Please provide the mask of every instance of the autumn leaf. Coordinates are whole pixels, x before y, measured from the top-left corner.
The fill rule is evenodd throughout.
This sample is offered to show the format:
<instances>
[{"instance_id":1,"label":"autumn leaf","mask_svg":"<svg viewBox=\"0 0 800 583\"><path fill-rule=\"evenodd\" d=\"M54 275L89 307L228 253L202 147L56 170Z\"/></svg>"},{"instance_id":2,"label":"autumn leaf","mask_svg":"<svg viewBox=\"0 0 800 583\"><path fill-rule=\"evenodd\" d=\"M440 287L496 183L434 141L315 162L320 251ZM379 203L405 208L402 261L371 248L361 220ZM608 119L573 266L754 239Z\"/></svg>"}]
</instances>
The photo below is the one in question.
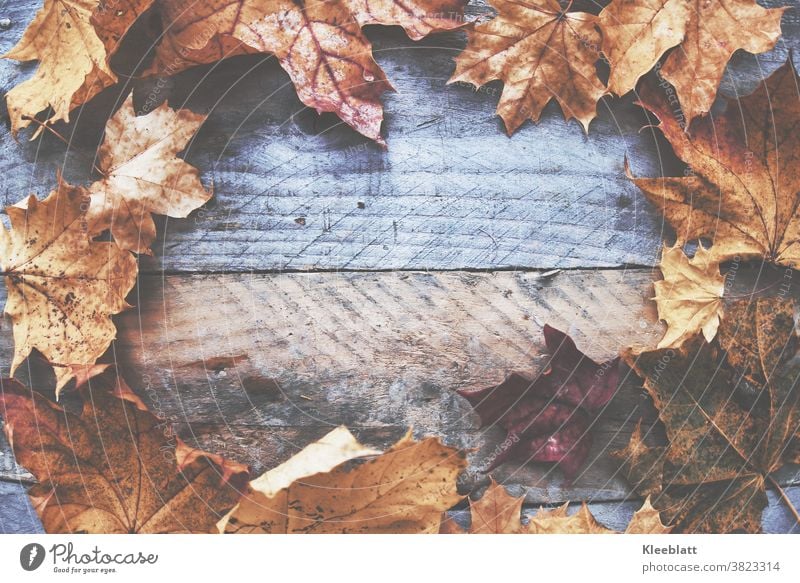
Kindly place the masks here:
<instances>
[{"instance_id":1,"label":"autumn leaf","mask_svg":"<svg viewBox=\"0 0 800 583\"><path fill-rule=\"evenodd\" d=\"M679 246L664 247L660 264L663 280L655 282L655 297L659 318L667 323L668 329L657 348L676 347L684 340L701 332L709 343L715 337L723 311L722 298L725 280L720 273L718 264L710 260L708 250L701 246L690 260Z\"/></svg>"},{"instance_id":2,"label":"autumn leaf","mask_svg":"<svg viewBox=\"0 0 800 583\"><path fill-rule=\"evenodd\" d=\"M527 529L530 534L610 534L614 532L599 524L589 510L588 506L584 502L577 513L570 515L568 511L569 503L565 504L559 507L551 509L540 509L530 521Z\"/></svg>"},{"instance_id":3,"label":"autumn leaf","mask_svg":"<svg viewBox=\"0 0 800 583\"><path fill-rule=\"evenodd\" d=\"M16 46L2 56L19 61L39 60L39 67L31 78L11 89L6 96L12 132L16 136L19 131L28 126L40 112L53 108L46 122L69 121L69 113L73 108L86 102L102 90L116 83L116 77L108 66L106 50L90 21L91 14L97 4L97 0L45 0L43 8L39 10ZM41 131L41 126L34 135Z\"/></svg>"},{"instance_id":4,"label":"autumn leaf","mask_svg":"<svg viewBox=\"0 0 800 583\"><path fill-rule=\"evenodd\" d=\"M555 99L561 107L566 119L576 118L586 130L596 115L596 103L608 92L597 76L595 66L599 58L600 35L596 28L597 17L587 13L562 10L558 0L490 0L490 4L498 11L497 17L468 31L468 44L456 60L456 69L449 82L467 82L479 87L493 80L503 80L504 87L496 113L503 119L509 136L527 119L538 121L542 111L551 99Z\"/></svg>"},{"instance_id":5,"label":"autumn leaf","mask_svg":"<svg viewBox=\"0 0 800 583\"><path fill-rule=\"evenodd\" d=\"M641 92L642 104L660 119L659 127L682 160L690 166L693 174L685 177L641 178L633 180L661 211L677 233L678 244L703 238L713 241L706 258L715 262L762 258L795 268L800 268L800 174L797 170L800 153L800 104L797 75L788 61L752 94L737 101L729 101L723 114L696 120L689 133L684 132L669 105L657 89L648 86Z\"/></svg>"},{"instance_id":6,"label":"autumn leaf","mask_svg":"<svg viewBox=\"0 0 800 583\"><path fill-rule=\"evenodd\" d=\"M360 28L366 25L377 24L402 27L414 41L433 33L462 27L464 0L418 0L369 3L356 0L336 0L309 3L284 0L265 2L258 0L216 1L199 4L193 0L136 0L132 12L140 13L154 4L160 15L164 32L151 73L170 75L196 65L211 63L227 57L249 53L273 53L291 78L301 101L319 112L334 112L346 123L370 139L383 143L380 131L383 115L380 96L393 88L373 58L371 44ZM101 30L113 30L114 11L106 10L95 14L95 24ZM109 43L117 43L116 34L108 34Z\"/></svg>"},{"instance_id":7,"label":"autumn leaf","mask_svg":"<svg viewBox=\"0 0 800 583\"><path fill-rule=\"evenodd\" d=\"M672 527L664 525L661 519L659 511L653 507L649 496L640 509L635 512L625 531L625 534L667 534L672 531Z\"/></svg>"},{"instance_id":8,"label":"autumn leaf","mask_svg":"<svg viewBox=\"0 0 800 583\"><path fill-rule=\"evenodd\" d=\"M674 524L678 532L724 533L734 531L757 532L761 527L761 514L767 504L766 484L780 489L771 474L793 460L787 446L793 439L800 423L800 410L795 382L800 371L800 363L796 362L797 342L793 320L794 304L781 298L750 300L741 300L730 303L732 313L754 320L744 325L744 334L753 327L763 327L767 333L757 335L761 366L758 373L764 382L760 396L754 399L743 383L745 375L753 376L754 370L740 368L741 360L735 353L722 351L717 343L708 344L700 335L688 341L679 349L666 348L642 353L635 357L630 351L625 357L640 377L653 400L665 429L668 442L666 446L647 446L640 431L635 431L627 448L615 454L623 460L623 471L638 493L653 495L653 503L667 523ZM729 317L720 324L719 341L724 344L741 323ZM779 351L770 333L778 333L783 344Z\"/></svg>"},{"instance_id":9,"label":"autumn leaf","mask_svg":"<svg viewBox=\"0 0 800 583\"><path fill-rule=\"evenodd\" d=\"M247 480L246 467L190 447L172 435L168 426L151 413L115 373L94 378L82 391L83 405L80 415L67 412L37 393L10 379L3 380L0 407L5 423L5 430L19 463L30 471L39 482L28 491L47 533L154 533L209 532L217 520L236 503Z\"/></svg>"},{"instance_id":10,"label":"autumn leaf","mask_svg":"<svg viewBox=\"0 0 800 583\"><path fill-rule=\"evenodd\" d=\"M614 0L603 9L598 17L603 36L602 50L610 62L609 89L617 95L622 95L635 88L640 77L652 69L666 52L674 47L659 69L660 75L674 86L684 114L688 120L709 111L714 101L726 66L734 52L741 49L757 54L773 49L781 33L780 22L785 8L765 9L758 5L755 0L721 0L710 2L703 0Z\"/></svg>"},{"instance_id":11,"label":"autumn leaf","mask_svg":"<svg viewBox=\"0 0 800 583\"><path fill-rule=\"evenodd\" d=\"M436 437L416 442L409 433L384 453L356 465L352 460L378 453L359 444L345 428L338 428L317 442L310 445L288 461L251 482L249 490L236 509L219 524L220 531L231 533L434 533L438 530L441 513L461 500L456 490L456 478L466 465L463 453L443 445Z\"/></svg>"},{"instance_id":12,"label":"autumn leaf","mask_svg":"<svg viewBox=\"0 0 800 583\"><path fill-rule=\"evenodd\" d=\"M522 506L524 501L524 497L515 498L509 495L503 486L499 484L492 478L489 486L481 498L476 501L470 499L469 503L470 507L471 523L468 532L472 534L516 534L524 531L521 519ZM439 532L445 534L459 534L465 532L450 518L444 513Z\"/></svg>"},{"instance_id":13,"label":"autumn leaf","mask_svg":"<svg viewBox=\"0 0 800 583\"><path fill-rule=\"evenodd\" d=\"M91 365L106 351L117 333L110 317L130 307L124 299L136 282L137 262L133 255L120 249L115 243L91 241L86 224L86 209L89 205L88 193L82 188L72 186L60 181L59 186L41 203L32 194L25 202L27 208L7 207L11 229L0 226L0 260L5 277L8 294L5 311L12 320L15 349L11 369L12 375L33 349L38 350L55 368L58 392L67 382L78 374L77 369Z\"/></svg>"},{"instance_id":14,"label":"autumn leaf","mask_svg":"<svg viewBox=\"0 0 800 583\"><path fill-rule=\"evenodd\" d=\"M468 400L480 417L482 427L498 425L507 432L502 451L493 461L487 471L511 459L523 461L554 462L562 469L566 478L571 480L576 476L588 456L592 441L590 431L597 414L614 395L618 381L618 358L599 365L579 351L569 336L546 325L544 329L545 343L552 355L548 368L534 380L514 372L499 385L475 391L458 391Z\"/></svg>"},{"instance_id":15,"label":"autumn leaf","mask_svg":"<svg viewBox=\"0 0 800 583\"><path fill-rule=\"evenodd\" d=\"M470 500L471 523L467 531L462 530L450 516L443 515L440 534L607 534L615 532L598 523L584 502L577 513L568 513L568 503L553 509L540 509L537 514L524 524L521 515L524 497L515 498L509 495L503 486L491 479L491 483L482 497L476 501ZM641 508L635 512L625 532L629 534L664 534L672 530L661 523L659 512L655 510L647 499Z\"/></svg>"},{"instance_id":16,"label":"autumn leaf","mask_svg":"<svg viewBox=\"0 0 800 583\"><path fill-rule=\"evenodd\" d=\"M97 153L97 165L104 177L89 186L91 202L86 219L91 234L98 234L108 228L120 248L150 254L149 248L156 236L156 229L151 213L163 214L175 218L185 217L208 200L211 195L201 184L198 170L177 156L178 152L184 149L206 117L185 109L173 110L165 103L146 115L137 117L130 96L120 109L107 123L104 140Z\"/></svg>"}]
</instances>

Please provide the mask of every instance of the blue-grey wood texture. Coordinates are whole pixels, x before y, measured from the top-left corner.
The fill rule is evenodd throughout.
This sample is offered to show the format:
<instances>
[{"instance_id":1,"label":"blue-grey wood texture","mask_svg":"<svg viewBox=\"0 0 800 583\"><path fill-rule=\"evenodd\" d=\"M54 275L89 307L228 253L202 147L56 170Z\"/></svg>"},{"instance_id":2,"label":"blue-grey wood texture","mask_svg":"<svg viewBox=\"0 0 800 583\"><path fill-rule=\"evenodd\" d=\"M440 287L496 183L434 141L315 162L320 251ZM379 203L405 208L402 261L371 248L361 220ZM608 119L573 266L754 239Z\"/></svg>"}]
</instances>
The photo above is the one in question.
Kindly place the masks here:
<instances>
[{"instance_id":1,"label":"blue-grey wood texture","mask_svg":"<svg viewBox=\"0 0 800 583\"><path fill-rule=\"evenodd\" d=\"M668 229L622 171L626 155L635 174L655 176L681 170L665 142L652 130L631 97L603 99L587 136L551 103L538 126L528 123L509 139L493 112L502 86L495 83L479 91L445 84L464 41L463 33L445 34L414 44L395 29L370 29L377 59L398 91L385 97L387 151L380 149L334 119L302 108L287 77L272 59L244 57L184 73L164 83L133 79L136 105L152 97L211 114L185 155L214 189L214 200L186 220L161 220L154 258L141 258L142 281L130 301L138 307L118 318L119 338L111 356L157 412L173 420L182 438L247 463L258 473L284 460L336 424L348 424L362 440L376 446L387 446L412 424L418 434L437 434L452 445L476 448L461 489L478 496L488 479L478 471L502 437L501 431L478 431L475 417L452 390L496 382L511 369L537 370L541 348L541 326L547 322L568 330L592 357L604 360L629 343L653 344L661 331L652 302L653 267ZM558 474L536 466L502 468L495 476L533 506L586 499L604 524L621 529L638 504L605 453L624 444L638 418L650 426L656 417L631 378L597 423L593 462L573 485L565 485ZM6 205L32 192L46 196L59 169L72 183L92 180L91 163L106 119L120 100L120 91L111 88L73 116L73 123L56 128L70 143L69 147L48 133L41 140L13 142L6 127L0 128L0 192ZM795 6L784 17L784 38L774 51L760 56L736 54L722 87L727 95L745 94L780 64L800 41L799 1L764 3ZM37 532L40 528L18 481L31 482L0 437L0 532ZM39 5L37 0L0 1L0 17L11 18L12 27L0 31L0 53L14 46ZM772 492L763 527L769 533L798 529ZM5 92L31 74L36 65L0 60L0 90ZM13 348L7 319L0 331L0 367L6 372ZM780 476L796 505L800 500L800 472L789 467ZM51 382L47 369L33 358L21 376ZM474 1L471 14L486 14L486 5Z\"/></svg>"}]
</instances>

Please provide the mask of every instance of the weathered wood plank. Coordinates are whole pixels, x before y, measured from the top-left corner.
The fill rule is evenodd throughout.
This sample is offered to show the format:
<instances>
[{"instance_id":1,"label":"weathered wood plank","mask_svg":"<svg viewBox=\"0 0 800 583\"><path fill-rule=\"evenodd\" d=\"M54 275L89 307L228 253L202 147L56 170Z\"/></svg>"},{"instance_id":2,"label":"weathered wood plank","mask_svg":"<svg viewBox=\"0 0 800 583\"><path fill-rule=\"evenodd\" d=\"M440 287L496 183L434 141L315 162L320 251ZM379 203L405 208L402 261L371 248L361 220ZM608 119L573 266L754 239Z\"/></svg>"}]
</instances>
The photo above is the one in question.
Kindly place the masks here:
<instances>
[{"instance_id":1,"label":"weathered wood plank","mask_svg":"<svg viewBox=\"0 0 800 583\"><path fill-rule=\"evenodd\" d=\"M0 481L0 534L23 534L43 532L42 526L24 493L24 485L11 482ZM590 510L602 525L615 530L623 531L634 513L640 506L642 502L629 500L616 502L593 502L589 504ZM763 514L762 522L764 533L788 534L800 532L800 526L773 490L767 492L769 503ZM469 513L465 510L456 510L448 514L464 528L469 524ZM800 487L790 487L785 489L788 496L796 506L800 506ZM528 506L523 509L523 516L530 517L536 513L536 508ZM579 507L574 504L573 511Z\"/></svg>"},{"instance_id":2,"label":"weathered wood plank","mask_svg":"<svg viewBox=\"0 0 800 583\"><path fill-rule=\"evenodd\" d=\"M188 220L163 222L156 258L141 261L145 273L327 269L419 269L651 265L658 251L662 224L621 172L622 157L628 154L637 173L654 174L675 165L653 134L638 131L645 120L629 99L605 102L588 138L551 107L540 126L528 125L508 140L493 115L498 86L476 93L467 88L444 86L464 37L454 33L413 45L394 30L371 31L378 59L400 92L386 97L389 152L380 151L329 116L318 117L301 106L276 63L251 57L224 63L200 83L209 70L192 71L169 83L159 96L213 113L187 155L215 185L216 201ZM338 423L349 424L365 442L384 447L412 423L418 434L438 434L454 446L477 447L461 490L477 494L487 480L479 471L500 439L498 431L476 431L476 419L452 389L496 383L509 369L537 370L544 321L567 329L592 356L604 359L629 342L651 343L658 335L646 270L567 273L550 280L534 273L417 273L180 277L144 277L134 302L142 307L121 317L116 358L161 415L174 421L184 438L252 464L257 472L272 467ZM59 167L72 182L86 181L104 121L117 98L111 90L74 115L74 124L59 129L71 142L69 150L51 135L39 142L14 144L4 127L0 145L0 193L12 203L30 191L46 194ZM583 499L622 500L630 493L603 452L624 443L636 418L652 422L653 412L630 379L598 421L592 464L571 488L564 488L558 475L540 467L504 468L497 476L534 504ZM747 93L756 80L776 67L800 38L800 16L795 9L784 16L785 41L774 51L758 58L737 54L725 83L727 93ZM0 15L12 18L12 29L0 32L2 53L17 40L40 2L21 0L3 5ZM0 89L5 91L32 72L33 64L0 63ZM10 461L1 438L0 476L31 478ZM2 363L11 362L8 323L0 334ZM136 82L139 104L153 86ZM800 483L790 468L781 482Z\"/></svg>"},{"instance_id":3,"label":"weathered wood plank","mask_svg":"<svg viewBox=\"0 0 800 583\"><path fill-rule=\"evenodd\" d=\"M546 322L569 332L589 355L598 360L613 357L624 345L657 343L662 329L656 320L649 270L567 271L550 276L532 272L417 272L227 275L144 277L134 301L139 307L119 317L119 337L113 356L135 388L149 401L155 413L177 424L181 435L196 444L250 464L258 473L279 463L338 424L349 425L372 445L385 447L412 425L418 435L435 434L457 447L474 448L462 486L465 492L475 491L487 483L484 473L503 435L498 429L478 430L476 417L454 389L475 389L497 383L512 369L536 374L543 360L541 328ZM495 472L500 480L526 487L530 503L551 503L568 500L619 500L631 494L607 451L624 446L637 419L652 424L655 414L631 375L596 423L594 448L586 472L567 487L558 473L545 466L507 464ZM10 337L7 330L0 341L2 362L10 362ZM744 269L736 276L747 289Z\"/></svg>"},{"instance_id":4,"label":"weathered wood plank","mask_svg":"<svg viewBox=\"0 0 800 583\"><path fill-rule=\"evenodd\" d=\"M277 440L302 447L335 425L343 424L366 431L371 443L385 446L412 425L419 434L437 434L458 447L478 448L472 455L473 468L463 484L467 492L487 480L478 470L485 468L501 436L499 431L480 431L466 401L455 394L454 389L482 387L499 382L511 369L536 373L543 359L541 328L546 322L569 331L589 354L598 359L614 356L621 345L636 341L656 341L660 328L649 300L650 271L569 271L548 277L538 273L391 272L264 275L146 276L131 301L139 306L119 318L119 337L113 356L156 413L181 425L181 434L206 448L219 450L252 465L257 473L290 456L294 450L272 446ZM498 476L518 472L520 482L540 487L532 500L543 502L580 498L616 499L629 493L601 452L611 443L620 448L647 401L633 389L621 392L597 428L597 464L568 491L560 492L560 477L541 468L499 470ZM0 343L1 362L11 362L11 338L7 327Z\"/></svg>"},{"instance_id":5,"label":"weathered wood plank","mask_svg":"<svg viewBox=\"0 0 800 583\"><path fill-rule=\"evenodd\" d=\"M143 262L144 271L247 271L251 270L533 268L653 265L661 238L663 226L639 192L623 175L623 158L628 155L636 172L648 176L673 168L674 160L652 131L640 131L646 120L631 98L603 100L588 138L575 122L564 122L556 106L550 107L539 125L526 124L512 139L505 136L493 112L501 87L491 86L478 93L465 86L444 86L464 41L462 33L442 35L414 44L393 28L372 30L376 57L398 90L385 99L388 151L379 150L329 115L321 117L301 106L288 79L274 61L252 56L184 73L154 93L156 100L170 96L173 103L213 112L203 131L189 149L188 158L202 169L205 181L215 187L216 199L191 219L163 222L156 260ZM60 168L72 182L87 181L103 123L117 99L112 89L75 115L73 126L58 128L70 142L70 150L52 135L34 143L14 143L4 129L0 154L0 191L8 204L32 191L46 195ZM800 37L796 12L789 11L784 24L788 42L761 58L738 56L726 83L729 92L742 92L786 57L788 47ZM3 7L15 24L0 34L0 51L5 51L18 39L38 2L19 0ZM7 90L30 72L32 66L0 62L0 90ZM136 81L140 104L158 87Z\"/></svg>"},{"instance_id":6,"label":"weathered wood plank","mask_svg":"<svg viewBox=\"0 0 800 583\"><path fill-rule=\"evenodd\" d=\"M2 432L3 424L0 420L0 480L6 479L11 480L20 480L27 483L33 481L33 476L26 470L17 464L13 453L7 440Z\"/></svg>"},{"instance_id":7,"label":"weathered wood plank","mask_svg":"<svg viewBox=\"0 0 800 583\"><path fill-rule=\"evenodd\" d=\"M25 493L25 485L13 482L0 480L0 534L27 534L42 533L43 529L40 522Z\"/></svg>"},{"instance_id":8,"label":"weathered wood plank","mask_svg":"<svg viewBox=\"0 0 800 583\"><path fill-rule=\"evenodd\" d=\"M589 503L590 510L600 523L609 528L619 531L624 531L636 510L641 507L641 501L635 501ZM765 509L762 519L762 525L764 532L769 534L776 533L781 534L800 533L800 527L788 509L781 503L774 491L768 491L769 506ZM469 513L465 510L460 510L449 513L452 518L464 528L469 524ZM786 493L796 506L800 504L800 488L791 487L786 489ZM528 507L523 509L523 516L530 517L536 514L537 509ZM573 505L572 511L577 511L579 505Z\"/></svg>"}]
</instances>

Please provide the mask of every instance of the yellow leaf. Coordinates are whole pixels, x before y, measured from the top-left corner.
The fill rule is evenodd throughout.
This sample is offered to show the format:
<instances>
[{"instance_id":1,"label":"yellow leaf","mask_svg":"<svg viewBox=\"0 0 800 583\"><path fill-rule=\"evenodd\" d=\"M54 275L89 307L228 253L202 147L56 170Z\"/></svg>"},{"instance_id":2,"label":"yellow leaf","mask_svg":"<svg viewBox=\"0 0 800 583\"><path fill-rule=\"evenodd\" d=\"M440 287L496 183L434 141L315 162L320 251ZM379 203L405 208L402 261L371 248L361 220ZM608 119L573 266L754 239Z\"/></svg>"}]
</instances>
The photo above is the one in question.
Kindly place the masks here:
<instances>
[{"instance_id":1,"label":"yellow leaf","mask_svg":"<svg viewBox=\"0 0 800 583\"><path fill-rule=\"evenodd\" d=\"M104 140L97 153L98 167L105 177L89 186L91 202L87 217L91 234L98 234L109 228L119 247L139 253L150 253L149 247L155 239L156 230L151 213L166 215L175 218L185 217L208 200L212 195L201 185L198 169L177 157L177 153L185 148L206 117L185 109L173 110L165 103L146 115L137 117L130 96L120 109L107 123Z\"/></svg>"},{"instance_id":2,"label":"yellow leaf","mask_svg":"<svg viewBox=\"0 0 800 583\"><path fill-rule=\"evenodd\" d=\"M102 90L116 82L116 77L108 66L106 50L90 21L91 14L97 4L97 0L45 0L43 8L39 10L19 42L3 57L20 61L39 60L39 66L33 77L10 90L6 96L13 135L32 123L30 119L51 107L54 111L47 121L51 123L60 120L69 121L69 113L75 107L86 102ZM38 135L41 128L33 135Z\"/></svg>"},{"instance_id":3,"label":"yellow leaf","mask_svg":"<svg viewBox=\"0 0 800 583\"><path fill-rule=\"evenodd\" d=\"M551 99L558 101L566 119L576 118L587 132L590 121L596 116L596 102L608 92L597 76L595 66L599 58L600 35L596 28L597 17L588 13L563 11L557 0L490 0L490 4L498 11L497 17L468 31L468 44L456 60L456 69L449 82L467 82L479 87L493 80L503 80L504 88L496 112L504 121L508 134L513 133L527 118L537 122L542 111Z\"/></svg>"},{"instance_id":4,"label":"yellow leaf","mask_svg":"<svg viewBox=\"0 0 800 583\"><path fill-rule=\"evenodd\" d=\"M12 375L34 348L54 365L57 379L57 393L71 378L82 377L81 369L92 365L108 348L117 333L110 317L129 307L124 298L136 283L137 263L133 255L111 242L92 241L87 230L85 209L90 205L86 190L60 182L59 187L40 203L32 194L23 208L7 207L12 229L8 231L0 225L0 253L8 294L5 310L12 320L15 350L11 368Z\"/></svg>"},{"instance_id":5,"label":"yellow leaf","mask_svg":"<svg viewBox=\"0 0 800 583\"><path fill-rule=\"evenodd\" d=\"M357 443L343 427L308 447L284 464L250 483L250 491L228 518L220 523L220 530L231 533L435 533L438 529L442 512L453 506L461 499L456 490L456 478L466 465L463 453L443 445L437 438L428 438L416 443L409 433L385 453L351 467L354 458L376 453Z\"/></svg>"},{"instance_id":6,"label":"yellow leaf","mask_svg":"<svg viewBox=\"0 0 800 583\"><path fill-rule=\"evenodd\" d=\"M610 62L609 90L618 95L622 95L635 88L638 79L653 68L666 51L677 46L666 58L659 73L674 86L684 113L689 120L708 111L713 103L726 66L734 52L741 49L754 53L762 53L773 48L781 34L780 21L785 8L765 9L752 0L613 0L599 15L599 24L603 34L603 51Z\"/></svg>"},{"instance_id":7,"label":"yellow leaf","mask_svg":"<svg viewBox=\"0 0 800 583\"><path fill-rule=\"evenodd\" d=\"M685 340L701 331L708 342L712 341L716 334L722 316L723 308L721 299L724 291L724 279L720 273L718 264L712 260L708 251L700 245L692 260L687 257L680 246L663 248L660 268L663 275L663 280L655 282L655 300L657 304L659 318L667 323L668 329L658 348L677 347Z\"/></svg>"},{"instance_id":8,"label":"yellow leaf","mask_svg":"<svg viewBox=\"0 0 800 583\"><path fill-rule=\"evenodd\" d=\"M521 514L524 497L515 498L509 495L504 488L492 479L490 485L482 497L476 501L470 499L471 524L468 531L463 531L447 514L443 515L440 530L441 534L609 534L616 533L599 524L591 513L585 502L577 512L569 515L567 503L554 509L541 509L526 525L521 522ZM648 498L640 509L635 512L625 532L627 534L666 533L671 530L662 524L658 511L653 508Z\"/></svg>"}]
</instances>

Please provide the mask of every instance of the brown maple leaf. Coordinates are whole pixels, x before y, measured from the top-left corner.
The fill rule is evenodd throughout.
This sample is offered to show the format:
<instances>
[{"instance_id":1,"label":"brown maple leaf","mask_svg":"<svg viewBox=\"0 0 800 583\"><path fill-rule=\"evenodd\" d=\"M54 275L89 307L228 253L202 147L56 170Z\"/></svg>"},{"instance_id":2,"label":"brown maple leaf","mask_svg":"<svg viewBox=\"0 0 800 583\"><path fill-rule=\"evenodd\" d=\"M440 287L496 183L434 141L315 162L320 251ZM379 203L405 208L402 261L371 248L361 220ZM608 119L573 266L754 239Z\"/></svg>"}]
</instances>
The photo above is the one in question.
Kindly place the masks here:
<instances>
[{"instance_id":1,"label":"brown maple leaf","mask_svg":"<svg viewBox=\"0 0 800 583\"><path fill-rule=\"evenodd\" d=\"M124 249L150 254L149 248L156 236L156 228L152 218L152 212L176 218L185 217L208 200L212 195L201 184L198 170L177 156L178 152L184 149L206 117L185 109L173 110L165 103L146 115L137 117L130 96L120 109L107 123L104 140L97 153L97 165L104 177L89 186L91 202L86 219L91 234L98 234L109 228L117 244Z\"/></svg>"},{"instance_id":2,"label":"brown maple leaf","mask_svg":"<svg viewBox=\"0 0 800 583\"><path fill-rule=\"evenodd\" d=\"M757 54L773 49L781 33L780 22L785 8L765 9L752 0L614 0L599 13L599 24L603 34L603 51L610 63L609 89L619 96L633 89L640 77L652 69L669 49L676 47L667 57L659 70L661 75L674 86L685 116L690 120L709 111L713 103L726 66L734 52L740 49Z\"/></svg>"},{"instance_id":3,"label":"brown maple leaf","mask_svg":"<svg viewBox=\"0 0 800 583\"><path fill-rule=\"evenodd\" d=\"M69 121L69 113L73 108L86 102L102 90L116 83L116 77L108 66L106 50L90 21L91 15L97 4L97 0L45 0L44 5L35 16L17 45L2 57L22 61L39 60L39 66L33 77L11 89L6 96L13 136L29 125L38 114L52 107L52 113L46 122ZM40 126L34 137L42 130Z\"/></svg>"},{"instance_id":4,"label":"brown maple leaf","mask_svg":"<svg viewBox=\"0 0 800 583\"><path fill-rule=\"evenodd\" d=\"M657 348L676 347L684 340L702 332L707 341L712 341L716 334L723 311L722 298L725 281L719 270L719 265L709 259L709 252L701 245L690 260L679 246L664 247L660 264L663 280L655 282L654 287L659 318L667 323L668 329Z\"/></svg>"},{"instance_id":5,"label":"brown maple leaf","mask_svg":"<svg viewBox=\"0 0 800 583\"><path fill-rule=\"evenodd\" d=\"M80 415L67 412L37 393L10 379L1 380L0 411L5 421L5 430L19 463L31 472L39 482L28 491L47 533L153 533L210 532L216 521L236 503L248 479L245 466L191 448L173 436L165 423L154 416L117 375L112 373L96 377L81 391L84 401Z\"/></svg>"},{"instance_id":6,"label":"brown maple leaf","mask_svg":"<svg viewBox=\"0 0 800 583\"><path fill-rule=\"evenodd\" d=\"M57 379L57 392L78 373L75 369L92 365L108 348L117 333L110 317L130 307L124 299L136 282L137 264L135 257L112 242L93 241L88 232L85 209L89 207L89 197L85 189L59 181L59 186L41 203L32 194L25 203L26 208L7 207L12 229L0 228L0 260L5 277L8 294L5 310L12 320L15 349L11 369L12 375L33 349L37 350L54 366Z\"/></svg>"},{"instance_id":7,"label":"brown maple leaf","mask_svg":"<svg viewBox=\"0 0 800 583\"><path fill-rule=\"evenodd\" d=\"M615 454L623 460L623 471L641 495L653 495L653 503L667 523L674 524L678 532L723 533L733 531L758 532L761 527L761 514L767 503L766 483L782 491L771 474L793 460L788 447L800 426L800 410L796 382L800 369L797 357L797 338L794 328L794 304L781 298L732 301L730 309L739 319L728 317L720 324L719 341L727 352L697 336L676 349L670 348L625 355L653 400L666 431L667 446L648 446L637 429L626 449ZM756 335L759 369L741 368L740 347L730 344L731 336L744 338L754 328L765 331ZM763 383L755 399L748 388L752 378ZM737 329L743 319L747 321L740 336ZM797 510L790 506L798 520Z\"/></svg>"},{"instance_id":8,"label":"brown maple leaf","mask_svg":"<svg viewBox=\"0 0 800 583\"><path fill-rule=\"evenodd\" d=\"M608 92L597 76L595 66L599 58L600 35L596 28L597 17L587 13L562 10L558 0L490 0L490 4L498 11L497 17L468 31L468 44L456 60L456 69L449 82L467 82L479 87L493 80L503 80L504 87L497 109L510 136L526 119L538 121L542 111L552 98L558 102L567 120L575 117L587 132L590 121L596 117L596 103Z\"/></svg>"},{"instance_id":9,"label":"brown maple leaf","mask_svg":"<svg viewBox=\"0 0 800 583\"><path fill-rule=\"evenodd\" d=\"M409 433L386 452L356 465L351 460L380 453L359 444L345 428L339 428L306 448L285 463L251 482L249 491L235 509L219 525L220 531L233 533L437 533L441 513L461 500L456 489L456 477L467 466L463 453L443 445L436 437L416 442Z\"/></svg>"},{"instance_id":10,"label":"brown maple leaf","mask_svg":"<svg viewBox=\"0 0 800 583\"><path fill-rule=\"evenodd\" d=\"M546 325L544 329L545 343L552 356L546 370L534 380L514 372L499 385L475 391L458 391L468 400L480 417L482 427L498 425L507 432L503 450L492 462L488 471L511 459L524 461L554 462L560 467L569 481L575 477L588 456L592 441L591 430L597 414L615 394L618 382L618 357L601 365L586 357L566 334Z\"/></svg>"},{"instance_id":11,"label":"brown maple leaf","mask_svg":"<svg viewBox=\"0 0 800 583\"><path fill-rule=\"evenodd\" d=\"M634 180L652 202L658 206L677 233L678 243L704 238L713 241L707 258L718 263L728 260L762 258L795 268L800 268L800 174L797 170L800 157L800 104L797 73L788 61L752 94L738 101L729 101L723 114L700 119L693 124L690 133L685 133L663 95L655 88L646 86L641 95L643 105L660 119L659 128L670 142L679 158L689 165L693 175L683 177L639 178Z\"/></svg>"},{"instance_id":12,"label":"brown maple leaf","mask_svg":"<svg viewBox=\"0 0 800 583\"><path fill-rule=\"evenodd\" d=\"M509 495L503 486L491 479L491 483L482 497L476 501L470 500L471 524L466 532L450 517L443 515L440 530L441 534L606 534L615 532L598 523L584 502L577 513L568 513L568 503L550 510L542 509L524 525L521 514L524 497L515 498ZM661 523L659 512L653 508L648 498L640 509L635 512L625 531L626 534L664 534L670 532L670 528Z\"/></svg>"},{"instance_id":13,"label":"brown maple leaf","mask_svg":"<svg viewBox=\"0 0 800 583\"><path fill-rule=\"evenodd\" d=\"M289 0L244 0L198 3L193 0L132 0L130 12L140 14L153 4L160 15L164 33L150 72L170 75L195 65L211 63L227 57L249 53L273 53L291 78L301 101L319 112L334 112L346 123L370 139L383 143L380 131L383 115L380 96L393 88L373 58L371 44L361 30L363 26L374 24L402 26L412 39L418 40L433 32L451 30L463 26L464 0L390 0L374 3L357 0L334 0L308 3ZM94 21L99 30L112 31L105 35L109 47L118 44L119 34L115 30L113 9L96 12Z\"/></svg>"}]
</instances>

